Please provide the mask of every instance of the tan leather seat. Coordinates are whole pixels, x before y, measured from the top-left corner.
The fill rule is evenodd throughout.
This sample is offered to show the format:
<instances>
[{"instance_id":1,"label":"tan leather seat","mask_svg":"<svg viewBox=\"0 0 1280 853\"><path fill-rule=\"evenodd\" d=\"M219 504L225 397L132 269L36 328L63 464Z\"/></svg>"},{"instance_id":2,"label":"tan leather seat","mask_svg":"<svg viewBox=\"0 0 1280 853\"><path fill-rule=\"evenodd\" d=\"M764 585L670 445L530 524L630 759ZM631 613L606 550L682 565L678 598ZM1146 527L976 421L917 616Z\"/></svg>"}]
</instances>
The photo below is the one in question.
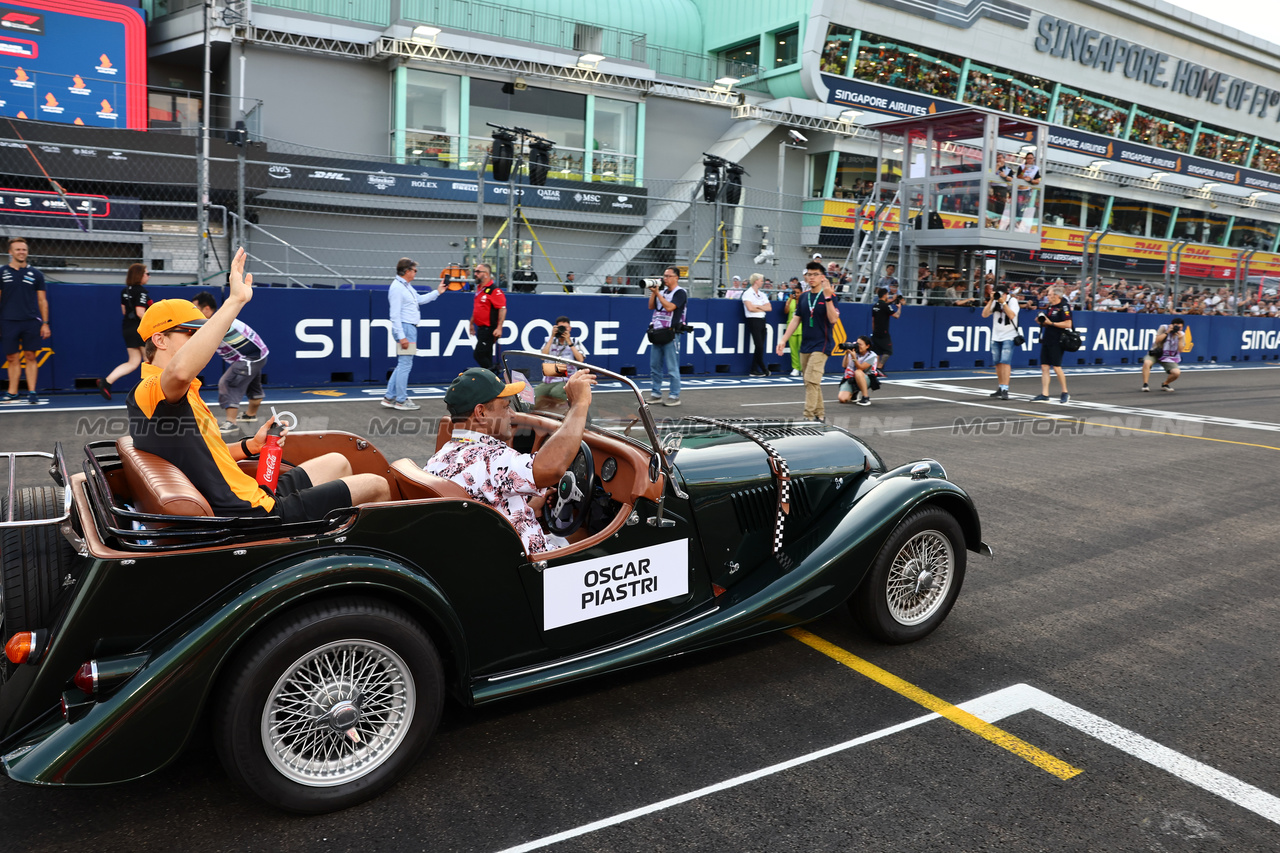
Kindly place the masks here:
<instances>
[{"instance_id":1,"label":"tan leather seat","mask_svg":"<svg viewBox=\"0 0 1280 853\"><path fill-rule=\"evenodd\" d=\"M438 421L436 451L440 451L451 438L453 427L453 421L447 414Z\"/></svg>"},{"instance_id":2,"label":"tan leather seat","mask_svg":"<svg viewBox=\"0 0 1280 853\"><path fill-rule=\"evenodd\" d=\"M411 459L403 458L391 464L399 484L401 493L406 500L417 500L431 498L452 498L466 500L473 499L462 486L448 479L426 472Z\"/></svg>"},{"instance_id":3,"label":"tan leather seat","mask_svg":"<svg viewBox=\"0 0 1280 853\"><path fill-rule=\"evenodd\" d=\"M123 466L126 481L132 493L134 505L145 513L192 517L215 515L208 502L181 471L171 463L155 455L135 448L132 437L126 436L117 439L116 447Z\"/></svg>"}]
</instances>

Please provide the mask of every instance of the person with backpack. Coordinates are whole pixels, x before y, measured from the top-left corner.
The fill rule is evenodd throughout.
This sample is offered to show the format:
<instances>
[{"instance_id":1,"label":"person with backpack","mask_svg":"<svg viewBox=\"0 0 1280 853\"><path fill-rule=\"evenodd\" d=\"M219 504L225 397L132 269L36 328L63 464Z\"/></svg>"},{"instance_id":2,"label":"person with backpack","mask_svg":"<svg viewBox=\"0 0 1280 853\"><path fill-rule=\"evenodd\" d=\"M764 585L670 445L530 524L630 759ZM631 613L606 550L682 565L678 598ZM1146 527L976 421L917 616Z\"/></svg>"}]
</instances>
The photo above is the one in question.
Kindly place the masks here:
<instances>
[{"instance_id":1,"label":"person with backpack","mask_svg":"<svg viewBox=\"0 0 1280 853\"><path fill-rule=\"evenodd\" d=\"M1174 392L1172 384L1180 375L1181 353L1190 349L1190 333L1186 330L1184 318L1176 316L1171 318L1170 323L1159 327L1152 347L1143 359L1141 391L1149 393L1149 376L1152 366L1157 363L1165 370L1167 378L1161 385L1161 391Z\"/></svg>"}]
</instances>

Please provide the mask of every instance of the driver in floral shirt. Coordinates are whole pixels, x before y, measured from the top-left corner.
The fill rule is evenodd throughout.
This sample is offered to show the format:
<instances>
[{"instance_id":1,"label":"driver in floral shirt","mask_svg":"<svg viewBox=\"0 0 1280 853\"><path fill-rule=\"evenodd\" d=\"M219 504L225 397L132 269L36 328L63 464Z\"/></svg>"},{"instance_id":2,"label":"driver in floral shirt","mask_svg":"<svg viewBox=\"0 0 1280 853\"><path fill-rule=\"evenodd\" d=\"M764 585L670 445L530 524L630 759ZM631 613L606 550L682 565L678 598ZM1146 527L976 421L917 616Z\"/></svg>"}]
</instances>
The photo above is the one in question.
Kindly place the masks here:
<instances>
[{"instance_id":1,"label":"driver in floral shirt","mask_svg":"<svg viewBox=\"0 0 1280 853\"><path fill-rule=\"evenodd\" d=\"M525 382L505 384L490 371L476 366L461 373L451 384L444 399L454 425L451 438L426 464L423 470L459 483L474 499L498 509L513 523L529 555L568 545L565 539L544 532L537 518L545 490L559 481L578 453L585 427L595 377L586 370L577 371L564 383L569 409L562 423L535 454L518 453L509 445L513 432L510 405L513 397L525 388Z\"/></svg>"}]
</instances>

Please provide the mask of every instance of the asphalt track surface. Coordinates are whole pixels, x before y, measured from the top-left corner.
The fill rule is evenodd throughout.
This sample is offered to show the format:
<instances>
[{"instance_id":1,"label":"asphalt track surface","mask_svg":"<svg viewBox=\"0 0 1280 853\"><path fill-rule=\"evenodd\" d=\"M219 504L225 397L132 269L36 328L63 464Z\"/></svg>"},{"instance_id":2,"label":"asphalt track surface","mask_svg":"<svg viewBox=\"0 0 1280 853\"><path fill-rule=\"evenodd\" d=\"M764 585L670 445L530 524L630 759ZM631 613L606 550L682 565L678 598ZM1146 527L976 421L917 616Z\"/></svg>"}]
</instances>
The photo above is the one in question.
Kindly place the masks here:
<instances>
[{"instance_id":1,"label":"asphalt track surface","mask_svg":"<svg viewBox=\"0 0 1280 853\"><path fill-rule=\"evenodd\" d=\"M989 373L894 374L869 407L839 406L827 386L827 417L866 437L890 465L933 456L975 497L994 559L969 554L969 572L957 605L939 631L917 644L892 648L865 639L843 609L790 634L773 635L474 710L451 706L424 757L400 784L373 802L320 818L285 816L243 795L228 782L204 733L175 764L145 780L99 789L32 788L0 778L1 849L12 851L328 850L341 851L826 851L1268 851L1280 849L1280 680L1277 676L1276 472L1280 458L1280 367L1267 365L1246 369L1187 369L1174 392L1141 394L1132 369L1069 373L1072 403L1029 403L1040 382L1034 371L1015 374L1011 402L991 401ZM423 389L423 408L403 431L387 428L388 409L349 400L373 391L287 404L309 427L385 433L373 441L391 456L428 457L430 422L444 412L438 389ZM796 379L687 383L682 408L657 413L798 418L804 393ZM48 449L55 438L77 448L94 417L123 413L86 397L0 410L5 449ZM309 400L313 395L271 391L278 399ZM599 395L597 405L610 410L619 396Z\"/></svg>"}]
</instances>

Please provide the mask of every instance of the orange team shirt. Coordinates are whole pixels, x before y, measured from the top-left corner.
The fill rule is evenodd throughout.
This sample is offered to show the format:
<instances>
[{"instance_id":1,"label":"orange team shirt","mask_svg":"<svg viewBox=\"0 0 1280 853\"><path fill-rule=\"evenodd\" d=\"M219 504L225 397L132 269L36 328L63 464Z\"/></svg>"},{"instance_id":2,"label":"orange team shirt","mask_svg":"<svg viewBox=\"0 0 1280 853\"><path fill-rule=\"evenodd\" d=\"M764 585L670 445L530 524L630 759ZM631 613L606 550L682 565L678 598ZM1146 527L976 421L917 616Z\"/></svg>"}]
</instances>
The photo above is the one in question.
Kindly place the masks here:
<instances>
[{"instance_id":1,"label":"orange team shirt","mask_svg":"<svg viewBox=\"0 0 1280 853\"><path fill-rule=\"evenodd\" d=\"M215 515L236 517L268 515L275 506L275 498L259 486L255 479L241 470L222 438L216 419L199 395L200 381L194 380L183 398L173 403L166 401L160 384L161 369L145 362L142 366L142 379L127 397L131 436L136 448L159 456L180 469L209 503Z\"/></svg>"}]
</instances>

